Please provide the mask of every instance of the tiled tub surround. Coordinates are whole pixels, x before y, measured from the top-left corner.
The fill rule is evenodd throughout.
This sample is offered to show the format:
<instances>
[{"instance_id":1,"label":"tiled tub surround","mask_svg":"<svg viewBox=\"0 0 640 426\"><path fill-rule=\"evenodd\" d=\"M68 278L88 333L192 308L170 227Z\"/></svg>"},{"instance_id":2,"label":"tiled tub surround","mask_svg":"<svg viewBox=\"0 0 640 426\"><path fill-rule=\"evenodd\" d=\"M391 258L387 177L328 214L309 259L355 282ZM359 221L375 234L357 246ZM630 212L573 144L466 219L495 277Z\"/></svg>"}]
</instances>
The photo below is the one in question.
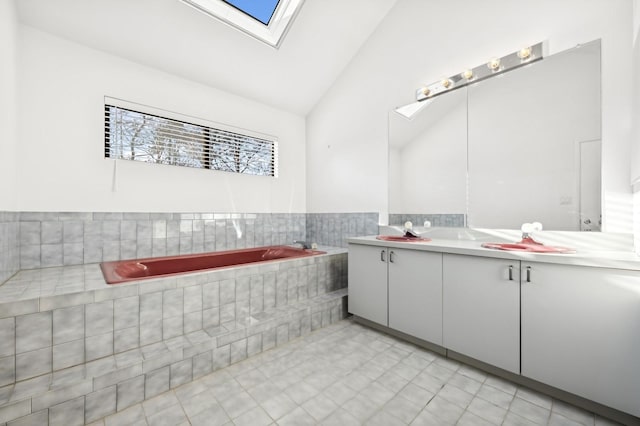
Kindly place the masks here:
<instances>
[{"instance_id":1,"label":"tiled tub surround","mask_svg":"<svg viewBox=\"0 0 640 426\"><path fill-rule=\"evenodd\" d=\"M401 226L408 221L411 221L414 226L423 226L424 222L429 221L433 227L465 227L465 214L406 214L389 214L389 225L394 226Z\"/></svg>"},{"instance_id":2,"label":"tiled tub surround","mask_svg":"<svg viewBox=\"0 0 640 426\"><path fill-rule=\"evenodd\" d=\"M19 243L4 253L2 258L19 259L19 266L9 276L19 269L33 269L45 267L86 264L125 259L178 255L284 244L291 244L293 240L302 240L335 247L346 247L346 239L351 237L378 234L378 213L139 213L57 212L21 212L10 214L16 217L16 222L12 222L12 228L20 227L13 234Z\"/></svg>"},{"instance_id":3,"label":"tiled tub surround","mask_svg":"<svg viewBox=\"0 0 640 426\"><path fill-rule=\"evenodd\" d=\"M106 285L97 264L20 271L0 288L0 424L44 423L65 425L88 423L131 406L180 385L344 318L346 314L346 249L322 248L326 255L184 275L111 286Z\"/></svg>"},{"instance_id":4,"label":"tiled tub surround","mask_svg":"<svg viewBox=\"0 0 640 426\"><path fill-rule=\"evenodd\" d=\"M308 241L335 247L347 247L346 239L357 236L375 235L378 234L378 213L308 213L306 216L306 233Z\"/></svg>"},{"instance_id":5,"label":"tiled tub surround","mask_svg":"<svg viewBox=\"0 0 640 426\"><path fill-rule=\"evenodd\" d=\"M0 212L0 283L5 281L19 270L19 213L15 212Z\"/></svg>"},{"instance_id":6,"label":"tiled tub surround","mask_svg":"<svg viewBox=\"0 0 640 426\"><path fill-rule=\"evenodd\" d=\"M304 240L306 235L306 214L290 213L257 214L251 213L143 213L21 212L19 236L20 256L20 269L32 269L44 267L87 264L115 260L177 255L292 243L293 240Z\"/></svg>"}]
</instances>

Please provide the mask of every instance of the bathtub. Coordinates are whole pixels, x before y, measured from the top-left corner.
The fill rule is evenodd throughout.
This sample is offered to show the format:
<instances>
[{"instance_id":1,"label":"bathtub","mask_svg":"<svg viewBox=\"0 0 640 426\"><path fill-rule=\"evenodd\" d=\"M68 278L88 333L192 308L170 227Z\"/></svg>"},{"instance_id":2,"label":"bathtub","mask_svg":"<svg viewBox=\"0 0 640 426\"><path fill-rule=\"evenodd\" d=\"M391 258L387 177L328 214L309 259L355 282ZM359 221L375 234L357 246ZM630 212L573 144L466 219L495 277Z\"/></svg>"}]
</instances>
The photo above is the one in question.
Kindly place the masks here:
<instances>
[{"instance_id":1,"label":"bathtub","mask_svg":"<svg viewBox=\"0 0 640 426\"><path fill-rule=\"evenodd\" d=\"M169 276L198 271L208 270L264 262L272 262L280 259L284 259L313 256L326 253L321 251L304 249L288 246L269 246L263 247L196 254L105 262L99 264L107 284L116 284L139 280Z\"/></svg>"}]
</instances>

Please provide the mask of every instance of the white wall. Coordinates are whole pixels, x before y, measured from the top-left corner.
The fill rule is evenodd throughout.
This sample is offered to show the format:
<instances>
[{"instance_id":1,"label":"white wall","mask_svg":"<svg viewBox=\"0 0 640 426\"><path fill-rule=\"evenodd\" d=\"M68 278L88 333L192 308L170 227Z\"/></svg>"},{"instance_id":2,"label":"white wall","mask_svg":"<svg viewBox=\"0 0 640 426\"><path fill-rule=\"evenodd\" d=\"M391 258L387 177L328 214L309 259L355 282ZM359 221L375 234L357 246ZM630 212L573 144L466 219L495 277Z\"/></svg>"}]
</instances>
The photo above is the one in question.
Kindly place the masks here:
<instances>
[{"instance_id":1,"label":"white wall","mask_svg":"<svg viewBox=\"0 0 640 426\"><path fill-rule=\"evenodd\" d=\"M389 192L389 213L420 214L465 214L467 210L467 98L466 87L453 92L449 95L436 98L419 112L409 121L395 112L389 114L389 186L395 189Z\"/></svg>"},{"instance_id":2,"label":"white wall","mask_svg":"<svg viewBox=\"0 0 640 426\"><path fill-rule=\"evenodd\" d=\"M0 0L0 127L0 211L17 209L16 198L16 189L14 183L16 179L16 151L17 137L16 114L16 61L17 18L14 0Z\"/></svg>"},{"instance_id":3,"label":"white wall","mask_svg":"<svg viewBox=\"0 0 640 426\"><path fill-rule=\"evenodd\" d=\"M634 204L634 244L636 253L640 255L640 0L633 0L633 60L632 73L633 77L632 81L633 101L632 135L631 146L632 151L631 160L631 180L634 192L633 196Z\"/></svg>"},{"instance_id":4,"label":"white wall","mask_svg":"<svg viewBox=\"0 0 640 426\"><path fill-rule=\"evenodd\" d=\"M142 211L165 212L305 212L305 119L220 90L199 84L59 38L27 26L19 26L19 87L18 108L19 132L17 192L19 196L18 208L24 211ZM104 95L276 136L279 140L280 162L280 176L276 178L237 175L216 171L104 159Z\"/></svg>"},{"instance_id":5,"label":"white wall","mask_svg":"<svg viewBox=\"0 0 640 426\"><path fill-rule=\"evenodd\" d=\"M631 231L631 193L629 185L629 147L631 96L628 86L619 82L631 81L631 59L632 3L627 1L593 0L551 0L529 1L490 0L479 2L460 0L447 1L399 0L338 80L307 118L307 207L310 212L335 211L388 211L387 180L387 112L394 107L412 102L415 89L466 68L485 62L489 57L500 56L532 43L545 40L549 42L550 53L555 53L585 42L602 38L603 105L603 220L606 231Z\"/></svg>"}]
</instances>

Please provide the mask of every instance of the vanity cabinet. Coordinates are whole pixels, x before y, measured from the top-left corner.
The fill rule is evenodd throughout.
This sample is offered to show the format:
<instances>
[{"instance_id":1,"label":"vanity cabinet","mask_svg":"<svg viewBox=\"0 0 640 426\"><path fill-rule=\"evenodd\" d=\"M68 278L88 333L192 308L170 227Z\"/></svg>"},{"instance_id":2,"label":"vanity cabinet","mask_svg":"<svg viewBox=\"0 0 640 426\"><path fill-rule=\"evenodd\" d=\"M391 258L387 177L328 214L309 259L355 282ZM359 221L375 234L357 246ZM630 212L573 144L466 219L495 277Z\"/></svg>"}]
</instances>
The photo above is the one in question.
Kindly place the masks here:
<instances>
[{"instance_id":1,"label":"vanity cabinet","mask_svg":"<svg viewBox=\"0 0 640 426\"><path fill-rule=\"evenodd\" d=\"M405 249L349 244L349 312L358 316L418 338L437 344L442 346L442 254Z\"/></svg>"},{"instance_id":2,"label":"vanity cabinet","mask_svg":"<svg viewBox=\"0 0 640 426\"><path fill-rule=\"evenodd\" d=\"M389 318L389 327L407 334L442 346L442 254L413 250L397 249L389 250L388 310Z\"/></svg>"},{"instance_id":3,"label":"vanity cabinet","mask_svg":"<svg viewBox=\"0 0 640 426\"><path fill-rule=\"evenodd\" d=\"M637 271L552 264L522 262L522 375L625 412L640 416L640 369L638 365L640 358L640 275Z\"/></svg>"},{"instance_id":4,"label":"vanity cabinet","mask_svg":"<svg viewBox=\"0 0 640 426\"><path fill-rule=\"evenodd\" d=\"M348 312L381 325L388 326L388 289L387 285L388 277L388 249L384 247L350 244L348 254Z\"/></svg>"},{"instance_id":5,"label":"vanity cabinet","mask_svg":"<svg viewBox=\"0 0 640 426\"><path fill-rule=\"evenodd\" d=\"M443 258L443 346L454 351L514 373L520 374L520 261L451 254L444 253Z\"/></svg>"}]
</instances>

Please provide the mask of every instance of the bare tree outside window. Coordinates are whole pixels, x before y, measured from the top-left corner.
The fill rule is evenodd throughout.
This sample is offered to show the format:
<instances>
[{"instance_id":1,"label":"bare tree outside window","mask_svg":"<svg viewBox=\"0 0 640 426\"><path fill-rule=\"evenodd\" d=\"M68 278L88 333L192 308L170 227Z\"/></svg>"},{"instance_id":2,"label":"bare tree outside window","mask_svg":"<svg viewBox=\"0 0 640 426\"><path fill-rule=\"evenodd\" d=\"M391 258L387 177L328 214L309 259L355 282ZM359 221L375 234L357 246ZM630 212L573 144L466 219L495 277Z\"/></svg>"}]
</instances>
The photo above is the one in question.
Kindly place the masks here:
<instances>
[{"instance_id":1,"label":"bare tree outside window","mask_svg":"<svg viewBox=\"0 0 640 426\"><path fill-rule=\"evenodd\" d=\"M105 105L105 157L112 158L217 170L222 171L265 176L276 176L276 142L224 130L194 124L109 105Z\"/></svg>"}]
</instances>

